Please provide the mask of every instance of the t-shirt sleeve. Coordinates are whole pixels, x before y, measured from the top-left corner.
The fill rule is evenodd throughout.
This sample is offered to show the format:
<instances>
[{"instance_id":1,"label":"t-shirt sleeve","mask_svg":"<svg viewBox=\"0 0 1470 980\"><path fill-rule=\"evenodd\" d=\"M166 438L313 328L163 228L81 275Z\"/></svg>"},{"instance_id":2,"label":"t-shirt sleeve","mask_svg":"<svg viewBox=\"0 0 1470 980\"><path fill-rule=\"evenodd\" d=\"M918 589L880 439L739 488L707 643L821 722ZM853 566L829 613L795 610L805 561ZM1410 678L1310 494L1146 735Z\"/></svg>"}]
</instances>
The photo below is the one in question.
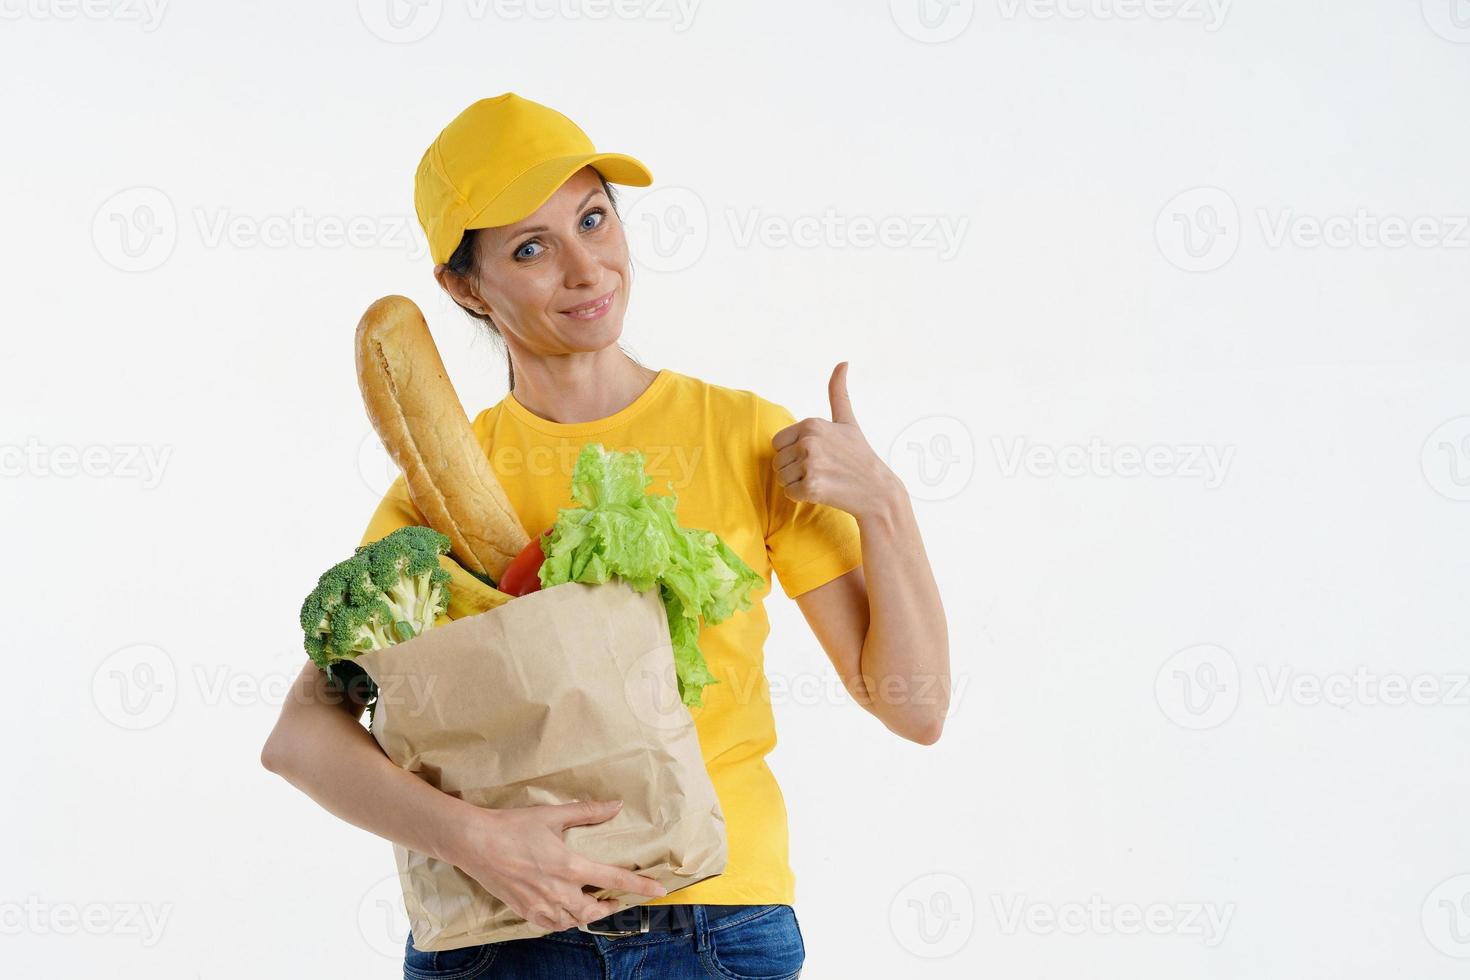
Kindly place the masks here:
<instances>
[{"instance_id":1,"label":"t-shirt sleeve","mask_svg":"<svg viewBox=\"0 0 1470 980\"><path fill-rule=\"evenodd\" d=\"M440 565L451 574L449 607L446 615L450 620L486 611L504 603L511 597L487 585L468 571L450 556L440 556ZM413 503L408 491L405 477L400 473L382 499L370 519L359 544L364 545L379 540L393 531L406 526L428 526L428 521Z\"/></svg>"},{"instance_id":2,"label":"t-shirt sleeve","mask_svg":"<svg viewBox=\"0 0 1470 980\"><path fill-rule=\"evenodd\" d=\"M786 595L792 599L861 566L862 562L859 527L853 515L832 506L790 499L773 467L774 450L771 442L776 433L795 422L790 412L781 405L757 398L756 456L759 462L765 499L767 523L765 541L771 565Z\"/></svg>"}]
</instances>

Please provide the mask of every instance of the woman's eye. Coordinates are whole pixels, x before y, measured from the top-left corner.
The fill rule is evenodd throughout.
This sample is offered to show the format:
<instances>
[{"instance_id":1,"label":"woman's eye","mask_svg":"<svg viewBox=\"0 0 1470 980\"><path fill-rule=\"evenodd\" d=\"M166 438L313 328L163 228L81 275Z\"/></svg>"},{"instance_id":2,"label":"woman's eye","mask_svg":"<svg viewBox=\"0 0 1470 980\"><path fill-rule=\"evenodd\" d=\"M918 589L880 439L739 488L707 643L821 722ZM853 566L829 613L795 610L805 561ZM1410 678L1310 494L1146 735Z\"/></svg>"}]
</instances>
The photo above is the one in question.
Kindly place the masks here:
<instances>
[{"instance_id":1,"label":"woman's eye","mask_svg":"<svg viewBox=\"0 0 1470 980\"><path fill-rule=\"evenodd\" d=\"M519 261L533 258L540 254L539 250L545 246L533 239L524 243L513 252L512 259ZM606 212L600 208L595 208L587 213L582 219L581 226L583 232L594 229L602 225ZM535 248L539 251L530 251Z\"/></svg>"}]
</instances>

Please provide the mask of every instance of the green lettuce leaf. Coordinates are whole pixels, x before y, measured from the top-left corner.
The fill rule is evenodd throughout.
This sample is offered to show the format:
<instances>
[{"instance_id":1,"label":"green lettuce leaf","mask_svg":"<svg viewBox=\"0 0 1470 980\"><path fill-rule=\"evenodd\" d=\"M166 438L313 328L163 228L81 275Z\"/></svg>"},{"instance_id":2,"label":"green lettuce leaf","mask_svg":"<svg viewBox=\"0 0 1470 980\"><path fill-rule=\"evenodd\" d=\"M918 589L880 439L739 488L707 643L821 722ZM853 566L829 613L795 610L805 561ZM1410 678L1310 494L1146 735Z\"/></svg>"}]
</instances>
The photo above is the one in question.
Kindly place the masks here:
<instances>
[{"instance_id":1,"label":"green lettuce leaf","mask_svg":"<svg viewBox=\"0 0 1470 980\"><path fill-rule=\"evenodd\" d=\"M574 467L571 495L580 506L560 509L551 533L541 541L545 557L539 572L542 589L569 582L600 584L616 576L640 593L657 586L667 614L681 701L692 708L702 706L702 689L716 682L697 643L702 622L714 626L752 605L751 593L765 581L712 531L680 527L675 517L677 501L670 482L668 495L646 493L652 479L644 471L644 457L639 451L608 451L598 443L583 446Z\"/></svg>"}]
</instances>

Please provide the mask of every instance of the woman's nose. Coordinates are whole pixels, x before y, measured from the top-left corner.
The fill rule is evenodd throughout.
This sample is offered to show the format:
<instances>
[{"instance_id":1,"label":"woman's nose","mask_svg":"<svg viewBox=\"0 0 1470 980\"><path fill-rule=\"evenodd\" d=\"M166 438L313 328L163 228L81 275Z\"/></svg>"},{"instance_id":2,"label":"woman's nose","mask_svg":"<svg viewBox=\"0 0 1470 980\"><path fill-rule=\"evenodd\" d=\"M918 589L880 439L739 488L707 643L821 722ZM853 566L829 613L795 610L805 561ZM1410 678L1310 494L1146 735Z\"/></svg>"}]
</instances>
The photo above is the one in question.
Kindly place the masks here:
<instances>
[{"instance_id":1,"label":"woman's nose","mask_svg":"<svg viewBox=\"0 0 1470 980\"><path fill-rule=\"evenodd\" d=\"M595 253L580 243L573 243L566 251L566 265L565 270L566 284L569 288L583 285L594 284L599 280L601 264Z\"/></svg>"}]
</instances>

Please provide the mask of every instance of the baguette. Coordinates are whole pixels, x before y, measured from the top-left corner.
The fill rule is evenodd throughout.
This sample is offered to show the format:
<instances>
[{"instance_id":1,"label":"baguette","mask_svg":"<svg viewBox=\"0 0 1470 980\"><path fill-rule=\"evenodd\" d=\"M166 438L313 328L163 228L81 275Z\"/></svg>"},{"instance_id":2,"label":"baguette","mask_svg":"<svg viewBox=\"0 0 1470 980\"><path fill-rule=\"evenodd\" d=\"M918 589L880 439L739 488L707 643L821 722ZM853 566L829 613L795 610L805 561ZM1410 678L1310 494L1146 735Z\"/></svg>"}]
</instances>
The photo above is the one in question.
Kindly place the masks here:
<instances>
[{"instance_id":1,"label":"baguette","mask_svg":"<svg viewBox=\"0 0 1470 980\"><path fill-rule=\"evenodd\" d=\"M364 314L356 330L355 353L357 377L369 419L392 459L405 475L410 498L432 527L450 538L452 555L465 569L498 583L506 567L530 541L483 451L448 376L420 308L409 298L392 294L375 301Z\"/></svg>"}]
</instances>

